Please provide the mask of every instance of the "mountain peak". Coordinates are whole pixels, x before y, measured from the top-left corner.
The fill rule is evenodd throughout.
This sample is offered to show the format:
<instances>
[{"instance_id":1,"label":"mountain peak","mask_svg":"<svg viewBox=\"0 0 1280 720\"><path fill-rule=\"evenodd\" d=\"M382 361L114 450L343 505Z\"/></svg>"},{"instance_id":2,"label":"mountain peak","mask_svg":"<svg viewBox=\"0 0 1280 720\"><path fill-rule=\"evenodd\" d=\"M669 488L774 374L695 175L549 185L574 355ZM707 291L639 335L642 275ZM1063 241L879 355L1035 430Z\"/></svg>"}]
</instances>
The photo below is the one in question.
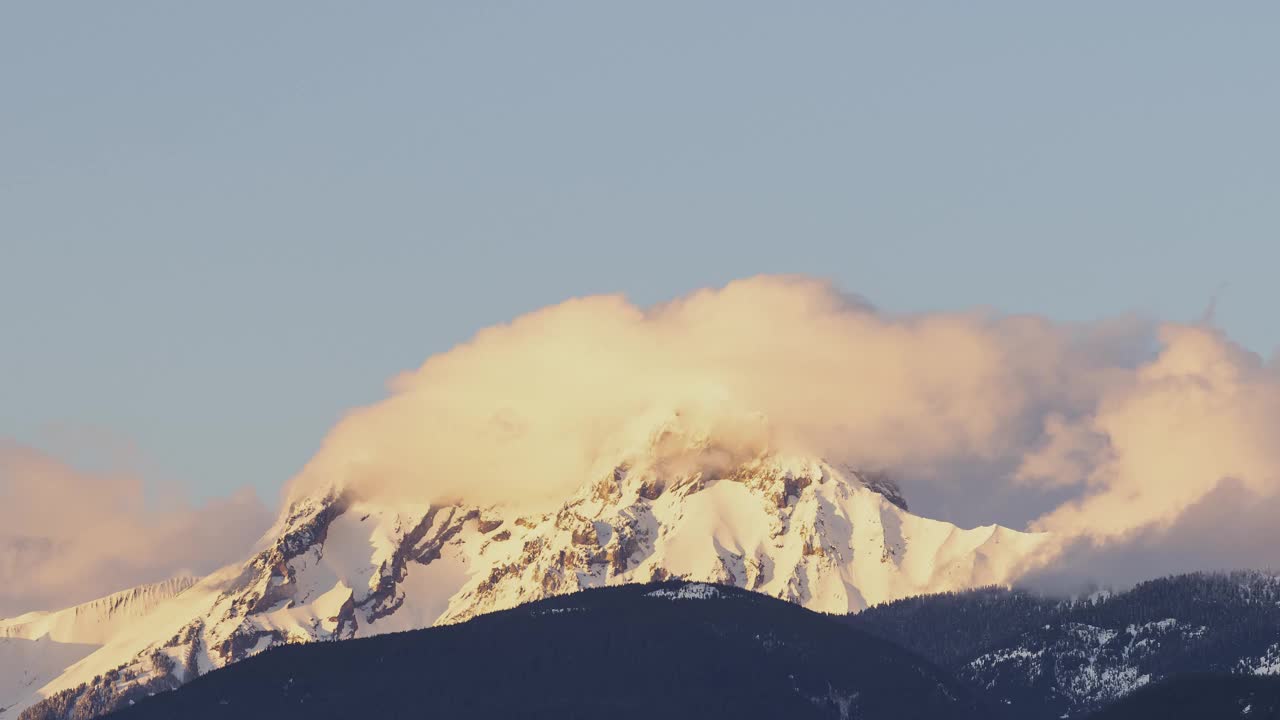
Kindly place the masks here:
<instances>
[{"instance_id":1,"label":"mountain peak","mask_svg":"<svg viewBox=\"0 0 1280 720\"><path fill-rule=\"evenodd\" d=\"M836 485L869 490L880 495L904 512L908 507L900 488L888 473L883 471L861 471L847 465L839 467L819 458L769 453L731 461L728 455L719 456L721 462L693 464L645 463L636 464L622 463L591 486L591 494L598 497L611 495L611 488L634 486L642 498L652 501L668 490L677 491L686 495L703 489L718 481L737 482L754 491L766 494L778 508L782 508L810 485L832 483Z\"/></svg>"}]
</instances>

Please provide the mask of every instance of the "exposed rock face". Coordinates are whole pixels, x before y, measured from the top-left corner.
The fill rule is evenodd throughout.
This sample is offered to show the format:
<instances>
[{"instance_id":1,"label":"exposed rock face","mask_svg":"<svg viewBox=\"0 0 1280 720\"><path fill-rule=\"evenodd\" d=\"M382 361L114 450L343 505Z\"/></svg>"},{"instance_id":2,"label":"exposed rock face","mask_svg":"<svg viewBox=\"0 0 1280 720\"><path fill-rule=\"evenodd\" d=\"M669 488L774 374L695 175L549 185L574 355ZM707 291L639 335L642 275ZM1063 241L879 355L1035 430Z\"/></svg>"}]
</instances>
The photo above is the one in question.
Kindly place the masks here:
<instances>
[{"instance_id":1,"label":"exposed rock face","mask_svg":"<svg viewBox=\"0 0 1280 720\"><path fill-rule=\"evenodd\" d=\"M655 466L621 464L601 478L591 480L552 513L519 516L502 507L432 506L386 506L332 494L293 503L273 531L277 539L242 565L205 580L183 596L185 605L154 621L153 640L139 638L109 646L43 691L52 697L23 714L29 720L65 718L70 708L109 710L136 696L137 688L176 684L279 644L358 637L458 621L536 599L592 587L679 577L737 585L824 611L845 612L906 595L1003 582L1043 538L993 526L968 530L907 514L898 488L885 477L841 470L820 461L762 457L722 472L667 473ZM124 680L108 685L94 679L111 671Z\"/></svg>"},{"instance_id":2,"label":"exposed rock face","mask_svg":"<svg viewBox=\"0 0 1280 720\"><path fill-rule=\"evenodd\" d=\"M898 486L886 472L867 472L855 473L867 488L882 495L890 502L904 511L909 511L907 503ZM851 468L849 472L855 472Z\"/></svg>"}]
</instances>

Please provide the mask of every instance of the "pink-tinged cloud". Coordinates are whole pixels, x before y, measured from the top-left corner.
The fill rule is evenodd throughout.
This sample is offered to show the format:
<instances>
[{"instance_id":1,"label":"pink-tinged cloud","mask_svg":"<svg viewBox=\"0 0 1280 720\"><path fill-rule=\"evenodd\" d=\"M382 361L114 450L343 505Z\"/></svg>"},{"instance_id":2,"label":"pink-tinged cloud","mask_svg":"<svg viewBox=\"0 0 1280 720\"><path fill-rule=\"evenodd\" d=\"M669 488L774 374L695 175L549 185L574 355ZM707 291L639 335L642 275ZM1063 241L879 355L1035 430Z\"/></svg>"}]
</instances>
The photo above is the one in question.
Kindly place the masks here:
<instances>
[{"instance_id":1,"label":"pink-tinged cloud","mask_svg":"<svg viewBox=\"0 0 1280 720\"><path fill-rule=\"evenodd\" d=\"M388 400L350 413L329 435L323 447L291 485L294 495L336 487L434 502L459 497L480 503L515 502L554 503L593 474L607 471L630 447L645 443L656 422L675 412L730 453L769 449L817 454L865 467L887 467L913 477L948 482L957 463L975 461L991 464L1019 455L1040 436L1041 420L1049 409L1074 416L1088 411L1101 390L1114 380L1116 347L1148 332L1140 323L1068 327L1030 316L1001 316L978 312L888 316L811 278L760 276L644 310L615 295L575 299L479 332L472 340L393 380Z\"/></svg>"},{"instance_id":2,"label":"pink-tinged cloud","mask_svg":"<svg viewBox=\"0 0 1280 720\"><path fill-rule=\"evenodd\" d=\"M1209 327L1156 324L1129 317L1087 324L1057 323L1041 317L973 311L891 315L808 277L757 277L643 309L616 295L574 299L478 332L474 338L391 380L387 399L347 414L288 487L285 499L333 490L414 503L452 501L549 507L642 447L667 462L709 471L764 452L816 454L835 462L895 473L917 511L970 525L996 522L1052 532L1057 540L1030 571L1037 578L1127 580L1186 569L1280 564L1280 522L1280 371ZM255 501L244 495L200 507L147 508L136 479L79 473L27 449L10 446L1 453L0 524L27 549L0 556L0 580L19 579L0 599L10 605L65 603L190 568L198 571L243 556L267 520ZM655 442L655 430L668 427L678 417L679 442Z\"/></svg>"},{"instance_id":3,"label":"pink-tinged cloud","mask_svg":"<svg viewBox=\"0 0 1280 720\"><path fill-rule=\"evenodd\" d=\"M489 329L393 380L387 400L353 412L332 430L320 451L290 485L294 495L335 488L418 501L553 504L593 474L604 472L630 449L650 441L654 428L678 411L686 433L704 438L723 457L774 451L811 453L863 467L889 468L918 496L941 498L934 508L972 522L1009 522L1010 507L1035 529L1051 530L1061 541L1045 560L1059 566L1083 547L1106 547L1117 558L1157 536L1173 548L1183 523L1203 525L1203 504L1215 496L1237 511L1240 526L1265 527L1256 517L1279 495L1280 378L1272 367L1211 329L1150 323L1127 317L1089 324L1063 324L1038 317L976 312L942 312L901 316L886 314L815 279L760 276L643 309L618 296L580 297ZM1280 531L1262 530L1261 544L1280 541Z\"/></svg>"},{"instance_id":4,"label":"pink-tinged cloud","mask_svg":"<svg viewBox=\"0 0 1280 720\"><path fill-rule=\"evenodd\" d=\"M199 506L178 500L149 501L140 479L122 474L83 472L37 450L0 439L0 618L29 610L65 607L141 583L157 581L180 574L201 574L245 556L270 522L270 513L249 489Z\"/></svg>"}]
</instances>

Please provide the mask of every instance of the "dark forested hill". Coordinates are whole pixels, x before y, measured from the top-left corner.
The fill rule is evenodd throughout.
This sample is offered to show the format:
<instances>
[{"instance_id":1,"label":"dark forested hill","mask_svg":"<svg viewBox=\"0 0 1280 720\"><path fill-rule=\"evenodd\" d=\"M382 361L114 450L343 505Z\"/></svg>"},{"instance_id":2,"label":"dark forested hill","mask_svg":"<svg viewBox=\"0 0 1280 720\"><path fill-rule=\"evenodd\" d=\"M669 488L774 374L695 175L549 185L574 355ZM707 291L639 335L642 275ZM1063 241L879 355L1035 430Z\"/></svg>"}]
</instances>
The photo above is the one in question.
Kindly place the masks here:
<instances>
[{"instance_id":1,"label":"dark forested hill","mask_svg":"<svg viewBox=\"0 0 1280 720\"><path fill-rule=\"evenodd\" d=\"M666 583L591 590L480 617L462 624L360 640L281 647L201 677L178 690L154 696L111 717L121 720L244 718L412 717L503 718L653 718L658 717L959 719L1000 717L977 693L913 653L844 624L841 618L816 614L795 605L737 589L698 584Z\"/></svg>"},{"instance_id":2,"label":"dark forested hill","mask_svg":"<svg viewBox=\"0 0 1280 720\"><path fill-rule=\"evenodd\" d=\"M1043 598L1028 593L995 588L913 598L877 607L847 619L852 625L891 640L932 660L1028 720L1083 716L1162 679L1207 673L1244 675L1280 672L1280 581L1273 573L1249 572L1187 574L1144 582L1125 592L1069 602Z\"/></svg>"},{"instance_id":3,"label":"dark forested hill","mask_svg":"<svg viewBox=\"0 0 1280 720\"><path fill-rule=\"evenodd\" d=\"M945 667L954 668L973 658L977 654L1043 624L1067 604L1064 600L1045 597L1029 592L993 586L969 591L916 596L873 607L861 613L846 616L846 623L884 638L920 654Z\"/></svg>"},{"instance_id":4,"label":"dark forested hill","mask_svg":"<svg viewBox=\"0 0 1280 720\"><path fill-rule=\"evenodd\" d=\"M1280 677L1269 677L1246 675L1195 674L1179 676L1141 689L1091 716L1088 720L1280 720Z\"/></svg>"}]
</instances>

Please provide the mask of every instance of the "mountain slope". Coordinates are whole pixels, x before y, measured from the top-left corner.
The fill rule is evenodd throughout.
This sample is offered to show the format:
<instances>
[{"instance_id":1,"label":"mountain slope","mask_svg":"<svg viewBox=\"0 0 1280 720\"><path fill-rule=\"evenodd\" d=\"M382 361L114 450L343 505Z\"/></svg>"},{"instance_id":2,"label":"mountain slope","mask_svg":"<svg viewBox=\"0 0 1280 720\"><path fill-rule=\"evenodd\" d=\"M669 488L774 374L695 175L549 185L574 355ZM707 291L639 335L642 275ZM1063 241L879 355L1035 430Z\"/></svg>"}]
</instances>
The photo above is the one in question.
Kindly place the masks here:
<instances>
[{"instance_id":1,"label":"mountain slope","mask_svg":"<svg viewBox=\"0 0 1280 720\"><path fill-rule=\"evenodd\" d=\"M845 616L845 622L916 652L944 667L956 669L983 652L1041 626L1052 620L1068 601L1060 598L1047 597L1023 590L992 586L968 591L915 596L876 606L860 613Z\"/></svg>"},{"instance_id":2,"label":"mountain slope","mask_svg":"<svg viewBox=\"0 0 1280 720\"><path fill-rule=\"evenodd\" d=\"M60 643L46 637L33 640L22 638L0 638L0 712L29 696L37 689L59 675L69 667L94 651L98 646L90 644Z\"/></svg>"},{"instance_id":3,"label":"mountain slope","mask_svg":"<svg viewBox=\"0 0 1280 720\"><path fill-rule=\"evenodd\" d=\"M549 599L450 626L361 640L282 647L202 677L175 692L156 695L112 716L124 720L272 717L277 719L326 717L611 718L696 717L779 718L999 718L976 695L927 662L891 644L794 605L733 588L678 582L595 590Z\"/></svg>"}]
</instances>

